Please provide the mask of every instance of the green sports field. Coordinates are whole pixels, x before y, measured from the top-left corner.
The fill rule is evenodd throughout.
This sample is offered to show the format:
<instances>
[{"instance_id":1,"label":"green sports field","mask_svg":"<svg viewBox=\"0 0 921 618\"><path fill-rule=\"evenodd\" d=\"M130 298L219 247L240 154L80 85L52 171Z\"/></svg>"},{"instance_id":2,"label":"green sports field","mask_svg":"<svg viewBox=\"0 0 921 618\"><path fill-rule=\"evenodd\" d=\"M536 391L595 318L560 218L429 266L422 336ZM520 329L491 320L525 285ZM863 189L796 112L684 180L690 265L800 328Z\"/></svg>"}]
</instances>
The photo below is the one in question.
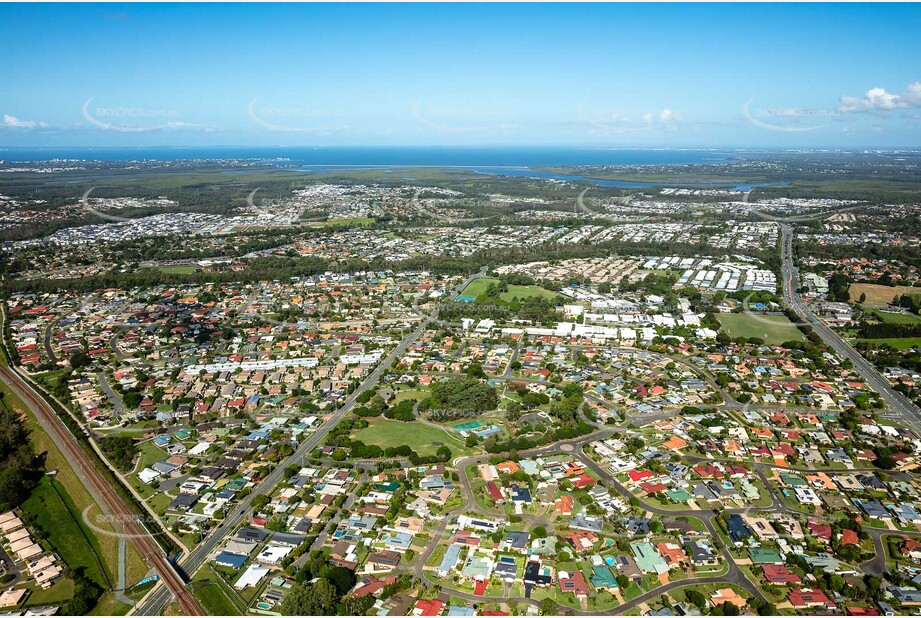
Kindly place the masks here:
<instances>
[{"instance_id":1,"label":"green sports field","mask_svg":"<svg viewBox=\"0 0 921 618\"><path fill-rule=\"evenodd\" d=\"M167 274L186 275L194 273L200 269L198 267L190 265L178 265L176 266L172 266L160 267L159 269L162 273Z\"/></svg>"},{"instance_id":2,"label":"green sports field","mask_svg":"<svg viewBox=\"0 0 921 618\"><path fill-rule=\"evenodd\" d=\"M418 422L406 422L377 418L369 419L369 426L355 433L354 438L370 445L375 445L383 448L407 445L421 455L433 455L440 446L444 445L449 447L455 455L462 455L470 452L458 438L451 437L445 430Z\"/></svg>"},{"instance_id":3,"label":"green sports field","mask_svg":"<svg viewBox=\"0 0 921 618\"><path fill-rule=\"evenodd\" d=\"M754 337L763 339L767 344L779 344L789 341L801 341L805 339L802 333L784 316L768 316L743 314L721 314L717 317L722 326L720 330L724 332L732 338L743 337L749 338Z\"/></svg>"},{"instance_id":4,"label":"green sports field","mask_svg":"<svg viewBox=\"0 0 921 618\"><path fill-rule=\"evenodd\" d=\"M884 323L899 324L921 324L921 316L908 313L896 313L876 310L871 313Z\"/></svg>"},{"instance_id":5,"label":"green sports field","mask_svg":"<svg viewBox=\"0 0 921 618\"><path fill-rule=\"evenodd\" d=\"M878 345L887 345L895 349L902 350L918 347L921 348L921 337L908 337L904 338L892 338L870 339L858 339L859 342Z\"/></svg>"}]
</instances>

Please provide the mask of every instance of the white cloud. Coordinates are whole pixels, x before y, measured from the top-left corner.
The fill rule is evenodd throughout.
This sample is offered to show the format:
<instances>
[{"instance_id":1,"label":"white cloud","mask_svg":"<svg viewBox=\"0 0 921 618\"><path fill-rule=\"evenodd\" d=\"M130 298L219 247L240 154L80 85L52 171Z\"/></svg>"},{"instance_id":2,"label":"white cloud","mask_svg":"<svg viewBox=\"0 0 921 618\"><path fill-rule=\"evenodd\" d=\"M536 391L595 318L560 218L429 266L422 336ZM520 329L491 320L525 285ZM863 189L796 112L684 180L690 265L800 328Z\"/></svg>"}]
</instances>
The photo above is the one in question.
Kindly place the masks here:
<instances>
[{"instance_id":1,"label":"white cloud","mask_svg":"<svg viewBox=\"0 0 921 618\"><path fill-rule=\"evenodd\" d=\"M905 94L903 97L911 106L921 106L921 81L917 81L909 85Z\"/></svg>"},{"instance_id":2,"label":"white cloud","mask_svg":"<svg viewBox=\"0 0 921 618\"><path fill-rule=\"evenodd\" d=\"M679 113L672 110L668 108L664 108L659 114L660 121L666 123L678 120L680 116Z\"/></svg>"},{"instance_id":3,"label":"white cloud","mask_svg":"<svg viewBox=\"0 0 921 618\"><path fill-rule=\"evenodd\" d=\"M7 114L3 114L3 119L2 126L9 128L31 129L38 128L44 128L49 127L47 123L39 121L32 121L22 120L14 116Z\"/></svg>"},{"instance_id":4,"label":"white cloud","mask_svg":"<svg viewBox=\"0 0 921 618\"><path fill-rule=\"evenodd\" d=\"M921 106L921 81L910 84L903 95L891 93L880 87L871 88L863 97L844 95L840 97L837 109L841 113L854 113L872 111L888 111L912 107Z\"/></svg>"}]
</instances>

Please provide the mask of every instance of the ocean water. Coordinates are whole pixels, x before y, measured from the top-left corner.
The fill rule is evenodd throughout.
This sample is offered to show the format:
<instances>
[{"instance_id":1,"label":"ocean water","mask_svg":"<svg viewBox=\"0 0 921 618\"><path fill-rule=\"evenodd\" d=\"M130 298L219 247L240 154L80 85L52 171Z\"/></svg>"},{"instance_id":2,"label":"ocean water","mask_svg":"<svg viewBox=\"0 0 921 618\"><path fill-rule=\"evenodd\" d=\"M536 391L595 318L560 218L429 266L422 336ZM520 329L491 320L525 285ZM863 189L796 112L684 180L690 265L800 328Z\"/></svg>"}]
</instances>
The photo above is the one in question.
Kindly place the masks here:
<instances>
[{"instance_id":1,"label":"ocean water","mask_svg":"<svg viewBox=\"0 0 921 618\"><path fill-rule=\"evenodd\" d=\"M210 159L255 159L287 165L320 166L357 166L515 167L520 168L584 165L645 165L711 163L724 162L742 157L744 151L676 149L614 149L546 147L256 147L226 147L77 148L0 148L0 161L42 161L57 159L116 161Z\"/></svg>"}]
</instances>

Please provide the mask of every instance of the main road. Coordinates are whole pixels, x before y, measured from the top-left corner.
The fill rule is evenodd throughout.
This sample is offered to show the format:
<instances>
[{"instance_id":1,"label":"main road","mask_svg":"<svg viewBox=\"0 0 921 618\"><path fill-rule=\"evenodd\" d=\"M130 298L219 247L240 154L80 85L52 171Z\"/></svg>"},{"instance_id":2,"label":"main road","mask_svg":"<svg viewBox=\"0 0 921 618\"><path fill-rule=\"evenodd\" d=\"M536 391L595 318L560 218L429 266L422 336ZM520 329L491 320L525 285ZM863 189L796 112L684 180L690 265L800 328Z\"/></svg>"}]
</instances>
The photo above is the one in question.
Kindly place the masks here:
<instances>
[{"instance_id":1,"label":"main road","mask_svg":"<svg viewBox=\"0 0 921 618\"><path fill-rule=\"evenodd\" d=\"M345 401L343 405L300 445L293 454L280 464L247 496L226 516L222 523L179 562L186 573L192 575L204 564L224 538L248 517L252 500L258 495L269 495L278 483L285 478L285 470L290 465L302 462L305 457L325 440L328 435L349 412L363 393L375 387L392 365L421 335L432 321L437 320L439 310L435 309L406 337L377 366ZM170 600L174 590L157 585L135 608L132 614L150 616L159 615ZM453 291L452 300L475 278L481 275L482 271L467 278Z\"/></svg>"},{"instance_id":2,"label":"main road","mask_svg":"<svg viewBox=\"0 0 921 618\"><path fill-rule=\"evenodd\" d=\"M793 257L793 246L794 230L788 223L782 223L781 228L782 232L781 247L783 283L783 295L788 305L837 353L843 358L850 360L855 371L878 393L893 412L899 416L903 425L910 427L921 436L921 410L900 392L894 390L882 374L846 341L812 313L797 291L798 274Z\"/></svg>"}]
</instances>

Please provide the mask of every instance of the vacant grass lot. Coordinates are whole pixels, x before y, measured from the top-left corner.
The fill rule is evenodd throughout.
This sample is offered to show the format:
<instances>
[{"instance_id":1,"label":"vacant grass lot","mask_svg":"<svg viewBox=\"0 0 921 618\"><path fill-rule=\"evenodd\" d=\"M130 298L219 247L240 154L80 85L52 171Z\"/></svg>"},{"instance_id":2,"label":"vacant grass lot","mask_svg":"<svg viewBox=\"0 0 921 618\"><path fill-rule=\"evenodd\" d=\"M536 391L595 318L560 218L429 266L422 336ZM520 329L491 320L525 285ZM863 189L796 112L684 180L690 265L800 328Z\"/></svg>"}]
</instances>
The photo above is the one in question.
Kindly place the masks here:
<instances>
[{"instance_id":1,"label":"vacant grass lot","mask_svg":"<svg viewBox=\"0 0 921 618\"><path fill-rule=\"evenodd\" d=\"M190 586L196 597L204 606L210 615L215 616L241 615L241 610L231 597L232 593L226 583L220 581L220 577L206 565L195 576Z\"/></svg>"},{"instance_id":2,"label":"vacant grass lot","mask_svg":"<svg viewBox=\"0 0 921 618\"><path fill-rule=\"evenodd\" d=\"M391 405L395 405L407 399L410 399L414 401L420 401L431 395L428 389L408 389L406 390L399 390L395 392Z\"/></svg>"},{"instance_id":3,"label":"vacant grass lot","mask_svg":"<svg viewBox=\"0 0 921 618\"><path fill-rule=\"evenodd\" d=\"M767 344L779 344L789 341L800 341L805 339L802 333L784 316L767 316L743 314L721 314L717 316L722 326L721 330L731 337L755 337L763 339Z\"/></svg>"},{"instance_id":4,"label":"vacant grass lot","mask_svg":"<svg viewBox=\"0 0 921 618\"><path fill-rule=\"evenodd\" d=\"M71 578L60 577L49 589L42 589L32 581L27 586L31 591L24 604L25 607L37 607L51 605L63 605L73 597L75 586L74 582Z\"/></svg>"},{"instance_id":5,"label":"vacant grass lot","mask_svg":"<svg viewBox=\"0 0 921 618\"><path fill-rule=\"evenodd\" d=\"M66 371L62 369L60 370L54 370L36 374L32 377L35 381L44 386L50 391L54 389L60 380L66 372Z\"/></svg>"},{"instance_id":6,"label":"vacant grass lot","mask_svg":"<svg viewBox=\"0 0 921 618\"><path fill-rule=\"evenodd\" d=\"M531 286L509 285L509 291L500 295L501 300L510 301L514 298L522 299L533 296L538 296L548 298L556 297L556 293L538 286ZM477 297L486 292L488 286L492 283L498 283L498 279L488 278L479 278L472 281L460 294L463 297Z\"/></svg>"},{"instance_id":7,"label":"vacant grass lot","mask_svg":"<svg viewBox=\"0 0 921 618\"><path fill-rule=\"evenodd\" d=\"M137 473L157 462L166 459L168 456L164 450L156 446L152 441L148 440L139 444L139 457L135 464L133 473L126 477L127 479L135 489L145 500L155 493L156 482L152 485L145 484L138 478Z\"/></svg>"},{"instance_id":8,"label":"vacant grass lot","mask_svg":"<svg viewBox=\"0 0 921 618\"><path fill-rule=\"evenodd\" d=\"M866 294L866 298L862 305L869 307L890 305L898 296L907 294L910 295L921 295L921 287L901 286L888 286L876 284L856 283L850 286L848 290L850 298L852 302L858 302L862 294Z\"/></svg>"},{"instance_id":9,"label":"vacant grass lot","mask_svg":"<svg viewBox=\"0 0 921 618\"><path fill-rule=\"evenodd\" d=\"M895 349L902 350L917 347L921 347L921 337L904 337L900 338L876 338L872 339L860 338L857 341L878 345L887 345ZM874 311L871 313L883 323L896 324L921 325L921 317L913 314L905 313L893 313L882 311Z\"/></svg>"},{"instance_id":10,"label":"vacant grass lot","mask_svg":"<svg viewBox=\"0 0 921 618\"><path fill-rule=\"evenodd\" d=\"M157 446L150 440L142 442L139 446L140 457L136 465L136 470L141 470L161 460L168 458L166 451Z\"/></svg>"}]
</instances>

